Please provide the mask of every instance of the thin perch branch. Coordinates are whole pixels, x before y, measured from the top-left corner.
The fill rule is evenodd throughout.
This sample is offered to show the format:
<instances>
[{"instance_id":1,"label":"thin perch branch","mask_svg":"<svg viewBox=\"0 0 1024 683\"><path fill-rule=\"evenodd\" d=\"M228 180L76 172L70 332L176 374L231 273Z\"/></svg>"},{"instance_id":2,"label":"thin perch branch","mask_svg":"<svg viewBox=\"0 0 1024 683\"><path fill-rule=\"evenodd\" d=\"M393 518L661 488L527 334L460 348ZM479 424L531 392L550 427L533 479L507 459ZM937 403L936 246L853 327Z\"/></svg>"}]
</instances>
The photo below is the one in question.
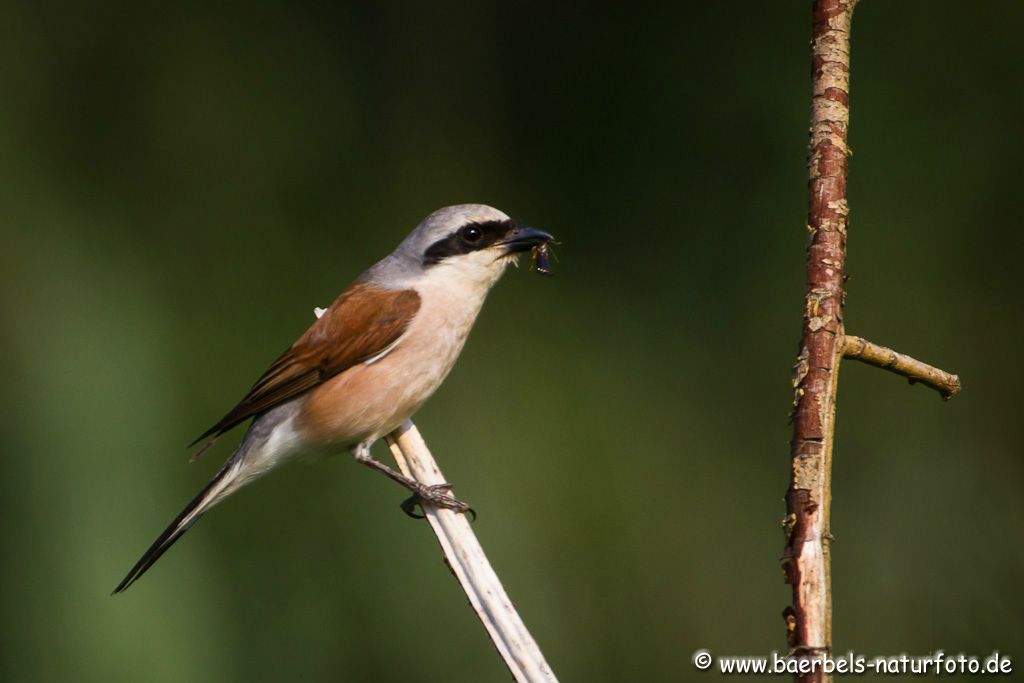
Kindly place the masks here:
<instances>
[{"instance_id":1,"label":"thin perch branch","mask_svg":"<svg viewBox=\"0 0 1024 683\"><path fill-rule=\"evenodd\" d=\"M502 658L518 683L558 683L555 676L505 591L498 577L491 566L465 515L421 503L421 507L440 544L446 563L460 584ZM415 425L410 420L385 438L403 475L427 485L446 484L445 479ZM317 307L313 312L319 319L327 309Z\"/></svg>"},{"instance_id":2,"label":"thin perch branch","mask_svg":"<svg viewBox=\"0 0 1024 683\"><path fill-rule=\"evenodd\" d=\"M947 400L958 394L961 389L959 376L927 364L883 346L878 345L856 336L845 335L843 350L844 357L858 360L906 377L912 383L919 382L937 391Z\"/></svg>"},{"instance_id":3,"label":"thin perch branch","mask_svg":"<svg viewBox=\"0 0 1024 683\"><path fill-rule=\"evenodd\" d=\"M512 604L495 572L489 563L465 515L427 505L421 507L437 538L448 566L461 585L498 651L516 680L522 683L558 683L539 648ZM443 484L445 480L424 441L413 423L409 420L398 430L386 438L400 470L407 476L428 485Z\"/></svg>"}]
</instances>

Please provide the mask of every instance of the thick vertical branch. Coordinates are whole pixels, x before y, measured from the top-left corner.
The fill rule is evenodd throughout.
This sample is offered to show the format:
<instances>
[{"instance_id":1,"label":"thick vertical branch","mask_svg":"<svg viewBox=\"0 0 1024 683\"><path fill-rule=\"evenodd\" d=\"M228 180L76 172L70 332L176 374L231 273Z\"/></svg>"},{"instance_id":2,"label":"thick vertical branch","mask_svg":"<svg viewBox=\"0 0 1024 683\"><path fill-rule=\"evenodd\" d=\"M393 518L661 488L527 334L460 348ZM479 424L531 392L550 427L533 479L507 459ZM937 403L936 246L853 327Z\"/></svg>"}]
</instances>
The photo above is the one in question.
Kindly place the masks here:
<instances>
[{"instance_id":1,"label":"thick vertical branch","mask_svg":"<svg viewBox=\"0 0 1024 683\"><path fill-rule=\"evenodd\" d=\"M811 131L809 153L809 190L808 229L810 233L806 267L807 284L801 348L793 378L794 388L793 438L791 443L792 479L787 493L786 542L783 559L787 583L792 584L792 605L784 611L790 648L794 654L831 653L831 609L829 539L830 480L838 370L843 353L844 329L842 315L846 234L848 209L846 197L849 108L849 36L854 0L813 0L813 15ZM829 679L819 672L803 678L817 681Z\"/></svg>"}]
</instances>

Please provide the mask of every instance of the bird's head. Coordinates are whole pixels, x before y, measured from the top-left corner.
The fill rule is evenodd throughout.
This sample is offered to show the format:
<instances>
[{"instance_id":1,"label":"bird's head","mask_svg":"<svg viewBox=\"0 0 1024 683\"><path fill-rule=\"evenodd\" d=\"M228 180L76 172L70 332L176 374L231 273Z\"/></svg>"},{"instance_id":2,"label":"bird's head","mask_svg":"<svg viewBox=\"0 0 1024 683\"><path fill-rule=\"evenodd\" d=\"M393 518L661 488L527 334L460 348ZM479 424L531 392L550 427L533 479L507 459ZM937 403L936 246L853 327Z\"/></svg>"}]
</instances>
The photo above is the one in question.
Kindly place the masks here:
<instances>
[{"instance_id":1,"label":"bird's head","mask_svg":"<svg viewBox=\"0 0 1024 683\"><path fill-rule=\"evenodd\" d=\"M553 241L553 237L546 232L521 225L499 210L481 204L466 204L442 208L427 216L394 252L408 268L419 271L423 275L456 279L486 287L492 285L500 276L508 264L515 260L518 255Z\"/></svg>"}]
</instances>

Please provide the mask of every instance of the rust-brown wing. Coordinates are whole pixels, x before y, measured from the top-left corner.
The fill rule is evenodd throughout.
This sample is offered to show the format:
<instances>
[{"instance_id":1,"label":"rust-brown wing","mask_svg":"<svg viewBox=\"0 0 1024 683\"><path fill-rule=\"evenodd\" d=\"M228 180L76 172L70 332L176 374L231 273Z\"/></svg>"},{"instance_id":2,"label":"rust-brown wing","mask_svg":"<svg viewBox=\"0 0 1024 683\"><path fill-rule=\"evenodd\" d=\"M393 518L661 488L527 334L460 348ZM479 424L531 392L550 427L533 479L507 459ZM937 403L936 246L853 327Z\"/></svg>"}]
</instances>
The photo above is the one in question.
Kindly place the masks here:
<instances>
[{"instance_id":1,"label":"rust-brown wing","mask_svg":"<svg viewBox=\"0 0 1024 683\"><path fill-rule=\"evenodd\" d=\"M259 379L240 402L219 421L199 437L192 445L210 436L217 437L245 420L268 410L308 390L351 367L371 359L385 351L399 340L420 307L420 296L413 290L390 290L356 282L339 296L326 311Z\"/></svg>"}]
</instances>

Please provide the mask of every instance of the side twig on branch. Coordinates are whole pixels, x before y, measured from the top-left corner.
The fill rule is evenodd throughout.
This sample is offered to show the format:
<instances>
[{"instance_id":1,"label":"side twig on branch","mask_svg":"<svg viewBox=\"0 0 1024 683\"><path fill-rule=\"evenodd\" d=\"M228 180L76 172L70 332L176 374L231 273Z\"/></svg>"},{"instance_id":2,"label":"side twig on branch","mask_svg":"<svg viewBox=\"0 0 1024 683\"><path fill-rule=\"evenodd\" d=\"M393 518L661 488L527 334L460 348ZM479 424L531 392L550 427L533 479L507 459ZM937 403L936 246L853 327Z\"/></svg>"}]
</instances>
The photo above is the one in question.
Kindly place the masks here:
<instances>
[{"instance_id":1,"label":"side twig on branch","mask_svg":"<svg viewBox=\"0 0 1024 683\"><path fill-rule=\"evenodd\" d=\"M959 393L961 384L958 376L927 364L883 346L878 345L856 336L846 335L844 341L844 357L861 361L906 377L912 383L921 383L939 392L945 401Z\"/></svg>"}]
</instances>

